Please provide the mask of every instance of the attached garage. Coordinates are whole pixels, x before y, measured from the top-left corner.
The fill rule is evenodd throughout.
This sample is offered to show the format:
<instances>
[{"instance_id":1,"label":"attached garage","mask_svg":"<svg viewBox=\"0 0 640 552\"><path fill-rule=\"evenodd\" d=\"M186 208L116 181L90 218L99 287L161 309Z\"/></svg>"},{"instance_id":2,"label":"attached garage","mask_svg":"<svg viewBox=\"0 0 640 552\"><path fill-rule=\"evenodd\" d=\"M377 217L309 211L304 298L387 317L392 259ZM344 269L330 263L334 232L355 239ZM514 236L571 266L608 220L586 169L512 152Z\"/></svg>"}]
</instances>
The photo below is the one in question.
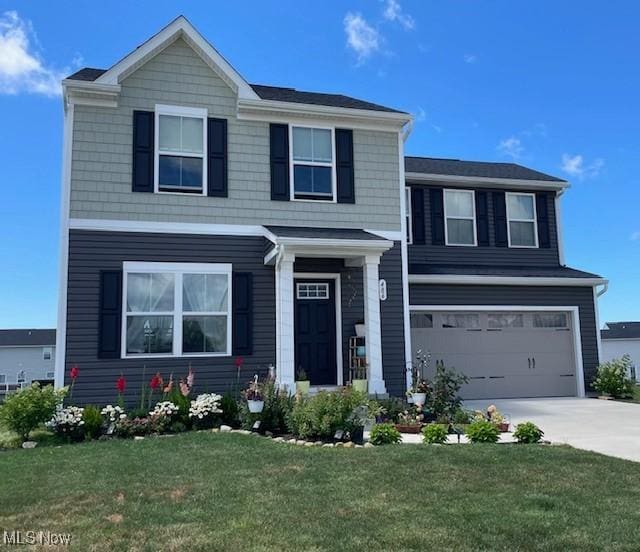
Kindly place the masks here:
<instances>
[{"instance_id":1,"label":"attached garage","mask_svg":"<svg viewBox=\"0 0 640 552\"><path fill-rule=\"evenodd\" d=\"M583 385L578 309L565 310L558 308L534 307L529 308L504 306L487 308L471 307L475 310L412 307L410 320L413 359L420 352L430 353L431 361L427 379L432 377L437 362L466 374L470 382L461 390L464 399L571 396L579 395Z\"/></svg>"}]
</instances>

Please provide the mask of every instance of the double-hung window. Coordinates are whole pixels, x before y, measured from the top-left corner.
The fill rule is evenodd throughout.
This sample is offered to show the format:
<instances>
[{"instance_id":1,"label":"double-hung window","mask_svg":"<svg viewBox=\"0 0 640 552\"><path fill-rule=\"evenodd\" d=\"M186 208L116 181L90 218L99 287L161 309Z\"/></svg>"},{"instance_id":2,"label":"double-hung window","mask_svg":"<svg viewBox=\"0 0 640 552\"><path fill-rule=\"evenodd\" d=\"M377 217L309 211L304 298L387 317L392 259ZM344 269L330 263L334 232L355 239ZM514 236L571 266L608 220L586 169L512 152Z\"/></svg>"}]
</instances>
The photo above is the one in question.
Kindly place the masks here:
<instances>
[{"instance_id":1,"label":"double-hung window","mask_svg":"<svg viewBox=\"0 0 640 552\"><path fill-rule=\"evenodd\" d=\"M411 187L405 187L405 210L406 224L407 244L412 244L412 206L411 199L412 201Z\"/></svg>"},{"instance_id":2,"label":"double-hung window","mask_svg":"<svg viewBox=\"0 0 640 552\"><path fill-rule=\"evenodd\" d=\"M509 247L534 248L538 247L536 211L534 194L522 193L506 193L506 204L508 224Z\"/></svg>"},{"instance_id":3,"label":"double-hung window","mask_svg":"<svg viewBox=\"0 0 640 552\"><path fill-rule=\"evenodd\" d=\"M334 175L335 171L334 158L334 129L292 126L290 140L291 144L292 174L292 199L323 200L333 201L335 197Z\"/></svg>"},{"instance_id":4,"label":"double-hung window","mask_svg":"<svg viewBox=\"0 0 640 552\"><path fill-rule=\"evenodd\" d=\"M124 357L141 356L211 356L231 354L231 264L146 263L124 262L124 309L122 336L123 348L122 353Z\"/></svg>"},{"instance_id":5,"label":"double-hung window","mask_svg":"<svg viewBox=\"0 0 640 552\"><path fill-rule=\"evenodd\" d=\"M52 347L46 347L44 348L43 349L43 360L51 360L52 358L53 351Z\"/></svg>"},{"instance_id":6,"label":"double-hung window","mask_svg":"<svg viewBox=\"0 0 640 552\"><path fill-rule=\"evenodd\" d=\"M465 246L473 246L477 245L476 227L475 196L473 190L458 190L444 189L444 196L445 233L446 245Z\"/></svg>"},{"instance_id":7,"label":"double-hung window","mask_svg":"<svg viewBox=\"0 0 640 552\"><path fill-rule=\"evenodd\" d=\"M166 192L200 194L206 194L206 176L207 168L205 160L206 142L206 126L207 113L206 109L156 105L155 112L155 134L156 148L155 169L156 181L155 186L156 192Z\"/></svg>"}]
</instances>

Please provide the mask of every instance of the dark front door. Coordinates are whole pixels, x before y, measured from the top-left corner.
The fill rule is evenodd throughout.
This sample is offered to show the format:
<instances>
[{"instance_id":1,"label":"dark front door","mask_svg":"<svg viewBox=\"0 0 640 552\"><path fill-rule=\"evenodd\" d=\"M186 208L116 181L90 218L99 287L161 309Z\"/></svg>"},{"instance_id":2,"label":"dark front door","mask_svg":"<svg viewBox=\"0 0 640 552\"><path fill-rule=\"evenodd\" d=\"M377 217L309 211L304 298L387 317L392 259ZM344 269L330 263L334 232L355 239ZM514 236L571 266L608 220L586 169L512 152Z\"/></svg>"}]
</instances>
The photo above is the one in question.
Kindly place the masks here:
<instances>
[{"instance_id":1,"label":"dark front door","mask_svg":"<svg viewBox=\"0 0 640 552\"><path fill-rule=\"evenodd\" d=\"M333 280L317 280L295 280L294 292L295 296L295 357L296 375L301 370L305 370L311 385L337 385L336 351L335 284Z\"/></svg>"}]
</instances>

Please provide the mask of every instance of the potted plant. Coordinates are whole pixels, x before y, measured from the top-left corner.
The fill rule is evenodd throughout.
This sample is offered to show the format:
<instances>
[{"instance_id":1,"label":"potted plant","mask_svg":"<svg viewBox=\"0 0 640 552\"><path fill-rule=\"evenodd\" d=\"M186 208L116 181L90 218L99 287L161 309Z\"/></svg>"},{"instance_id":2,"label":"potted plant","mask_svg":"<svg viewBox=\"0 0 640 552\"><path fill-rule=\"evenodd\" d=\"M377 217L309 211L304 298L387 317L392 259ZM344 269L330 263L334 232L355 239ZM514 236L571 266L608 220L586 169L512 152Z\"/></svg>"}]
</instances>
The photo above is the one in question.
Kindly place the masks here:
<instances>
[{"instance_id":1,"label":"potted plant","mask_svg":"<svg viewBox=\"0 0 640 552\"><path fill-rule=\"evenodd\" d=\"M258 377L257 373L244 394L247 401L249 411L252 413L261 413L264 407L264 396L262 392L262 387L258 381Z\"/></svg>"},{"instance_id":2,"label":"potted plant","mask_svg":"<svg viewBox=\"0 0 640 552\"><path fill-rule=\"evenodd\" d=\"M412 433L417 434L421 431L424 417L420 409L416 408L410 410L406 410L398 415L398 421L395 425L396 429L402 433Z\"/></svg>"},{"instance_id":3,"label":"potted plant","mask_svg":"<svg viewBox=\"0 0 640 552\"><path fill-rule=\"evenodd\" d=\"M360 365L353 369L353 374L351 383L354 390L363 393L367 393L368 391L367 369L366 365Z\"/></svg>"},{"instance_id":4,"label":"potted plant","mask_svg":"<svg viewBox=\"0 0 640 552\"><path fill-rule=\"evenodd\" d=\"M357 337L364 337L365 335L365 324L363 320L359 320L359 321L355 323L355 332Z\"/></svg>"},{"instance_id":5,"label":"potted plant","mask_svg":"<svg viewBox=\"0 0 640 552\"><path fill-rule=\"evenodd\" d=\"M416 357L417 362L410 365L411 374L411 386L407 393L408 400L414 404L424 406L426 403L428 394L430 393L430 387L428 381L425 379L424 374L428 370L431 358L430 353L424 354L419 350Z\"/></svg>"},{"instance_id":6,"label":"potted plant","mask_svg":"<svg viewBox=\"0 0 640 552\"><path fill-rule=\"evenodd\" d=\"M310 384L309 379L306 373L303 369L300 369L297 374L296 381L296 391L302 395L308 395L310 390Z\"/></svg>"}]
</instances>

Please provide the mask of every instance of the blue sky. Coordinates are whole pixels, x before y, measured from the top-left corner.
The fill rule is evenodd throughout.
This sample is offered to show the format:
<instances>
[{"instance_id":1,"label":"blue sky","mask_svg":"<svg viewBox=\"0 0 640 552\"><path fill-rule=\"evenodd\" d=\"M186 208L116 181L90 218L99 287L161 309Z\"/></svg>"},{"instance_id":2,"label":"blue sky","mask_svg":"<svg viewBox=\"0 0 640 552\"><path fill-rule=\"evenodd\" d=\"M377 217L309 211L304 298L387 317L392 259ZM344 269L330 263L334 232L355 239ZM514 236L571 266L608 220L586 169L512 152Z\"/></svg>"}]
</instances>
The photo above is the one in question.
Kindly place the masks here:
<instances>
[{"instance_id":1,"label":"blue sky","mask_svg":"<svg viewBox=\"0 0 640 552\"><path fill-rule=\"evenodd\" d=\"M0 0L0 180L4 194L0 206L0 327L54 327L56 317L62 110L58 79L81 66L108 67L182 12L250 82L348 94L413 112L417 121L406 148L409 154L481 160L515 161L570 180L573 185L562 200L567 264L604 275L611 280L610 290L601 300L601 320L640 320L640 179L638 168L640 157L640 74L638 68L640 5L636 2L493 1L451 0L446 2L405 0L237 2L7 2Z\"/></svg>"}]
</instances>

